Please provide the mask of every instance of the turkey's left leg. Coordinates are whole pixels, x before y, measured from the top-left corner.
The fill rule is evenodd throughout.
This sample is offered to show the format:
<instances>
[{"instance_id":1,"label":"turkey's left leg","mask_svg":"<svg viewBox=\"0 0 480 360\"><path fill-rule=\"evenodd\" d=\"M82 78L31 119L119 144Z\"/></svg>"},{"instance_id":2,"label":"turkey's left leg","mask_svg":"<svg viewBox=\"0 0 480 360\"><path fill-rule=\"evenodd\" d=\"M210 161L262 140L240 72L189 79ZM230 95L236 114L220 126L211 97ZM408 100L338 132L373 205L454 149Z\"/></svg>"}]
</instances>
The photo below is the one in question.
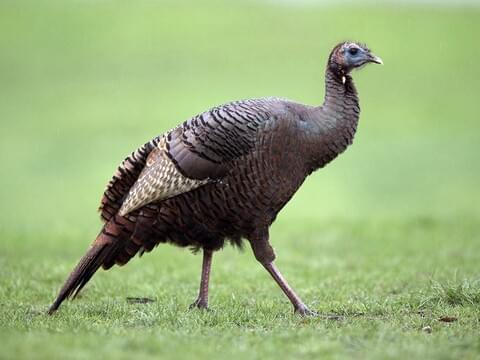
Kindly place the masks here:
<instances>
[{"instance_id":1,"label":"turkey's left leg","mask_svg":"<svg viewBox=\"0 0 480 360\"><path fill-rule=\"evenodd\" d=\"M295 313L302 315L317 315L316 313L308 309L308 308L301 299L291 287L274 264L275 257L275 253L268 240L268 231L263 231L256 236L251 238L250 241L255 257L265 268L276 282L293 305Z\"/></svg>"},{"instance_id":2,"label":"turkey's left leg","mask_svg":"<svg viewBox=\"0 0 480 360\"><path fill-rule=\"evenodd\" d=\"M209 279L212 260L213 252L209 250L203 249L203 257L201 277L199 292L198 297L190 306L191 309L196 307L200 309L208 309L208 295Z\"/></svg>"}]
</instances>

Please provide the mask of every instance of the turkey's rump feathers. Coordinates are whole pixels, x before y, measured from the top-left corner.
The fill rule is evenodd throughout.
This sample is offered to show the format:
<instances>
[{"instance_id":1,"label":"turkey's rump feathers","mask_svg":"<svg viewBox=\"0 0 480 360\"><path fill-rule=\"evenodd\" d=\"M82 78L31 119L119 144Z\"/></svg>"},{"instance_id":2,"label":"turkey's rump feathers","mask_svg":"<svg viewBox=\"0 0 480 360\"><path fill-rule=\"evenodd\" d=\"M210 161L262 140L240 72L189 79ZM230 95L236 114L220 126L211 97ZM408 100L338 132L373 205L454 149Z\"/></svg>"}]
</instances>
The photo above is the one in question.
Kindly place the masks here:
<instances>
[{"instance_id":1,"label":"turkey's rump feathers","mask_svg":"<svg viewBox=\"0 0 480 360\"><path fill-rule=\"evenodd\" d=\"M149 153L155 148L161 137L157 137L148 142L129 155L120 165L117 169L114 175L107 185L100 203L99 211L102 219L104 222L108 222L119 210L126 196L142 171L146 163Z\"/></svg>"}]
</instances>

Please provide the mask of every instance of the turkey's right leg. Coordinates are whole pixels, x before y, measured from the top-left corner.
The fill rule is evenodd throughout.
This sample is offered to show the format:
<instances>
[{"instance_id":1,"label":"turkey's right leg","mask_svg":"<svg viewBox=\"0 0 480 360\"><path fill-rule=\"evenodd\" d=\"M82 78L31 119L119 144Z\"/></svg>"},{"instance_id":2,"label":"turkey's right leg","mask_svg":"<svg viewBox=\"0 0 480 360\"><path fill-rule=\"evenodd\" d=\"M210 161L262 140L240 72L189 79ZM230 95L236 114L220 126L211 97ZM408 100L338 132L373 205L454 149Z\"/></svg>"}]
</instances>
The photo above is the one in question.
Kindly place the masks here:
<instances>
[{"instance_id":1,"label":"turkey's right leg","mask_svg":"<svg viewBox=\"0 0 480 360\"><path fill-rule=\"evenodd\" d=\"M213 251L203 249L203 257L201 277L199 292L198 297L190 306L190 308L208 309L208 294L209 280Z\"/></svg>"}]
</instances>

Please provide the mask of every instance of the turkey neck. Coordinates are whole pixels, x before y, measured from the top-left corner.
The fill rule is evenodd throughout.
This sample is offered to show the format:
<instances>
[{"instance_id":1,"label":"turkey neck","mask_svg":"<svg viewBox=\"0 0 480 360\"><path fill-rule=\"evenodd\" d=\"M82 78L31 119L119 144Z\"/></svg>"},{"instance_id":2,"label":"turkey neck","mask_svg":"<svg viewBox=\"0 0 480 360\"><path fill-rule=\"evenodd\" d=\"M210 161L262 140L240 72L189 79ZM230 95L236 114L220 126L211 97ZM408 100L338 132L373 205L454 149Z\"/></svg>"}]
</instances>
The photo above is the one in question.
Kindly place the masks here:
<instances>
[{"instance_id":1,"label":"turkey neck","mask_svg":"<svg viewBox=\"0 0 480 360\"><path fill-rule=\"evenodd\" d=\"M309 160L309 170L313 171L318 168L324 166L347 148L352 143L357 127L360 111L358 98L356 89L352 79L349 75L331 67L327 66L325 78L325 98L322 106L314 108L308 118L309 125L309 130L306 143L308 147L307 152Z\"/></svg>"},{"instance_id":2,"label":"turkey neck","mask_svg":"<svg viewBox=\"0 0 480 360\"><path fill-rule=\"evenodd\" d=\"M352 123L357 124L359 115L359 102L356 89L353 80L349 74L345 74L338 70L327 67L325 78L325 97L323 105L321 107L326 114L336 118L345 125ZM339 119L339 115L343 115Z\"/></svg>"}]
</instances>

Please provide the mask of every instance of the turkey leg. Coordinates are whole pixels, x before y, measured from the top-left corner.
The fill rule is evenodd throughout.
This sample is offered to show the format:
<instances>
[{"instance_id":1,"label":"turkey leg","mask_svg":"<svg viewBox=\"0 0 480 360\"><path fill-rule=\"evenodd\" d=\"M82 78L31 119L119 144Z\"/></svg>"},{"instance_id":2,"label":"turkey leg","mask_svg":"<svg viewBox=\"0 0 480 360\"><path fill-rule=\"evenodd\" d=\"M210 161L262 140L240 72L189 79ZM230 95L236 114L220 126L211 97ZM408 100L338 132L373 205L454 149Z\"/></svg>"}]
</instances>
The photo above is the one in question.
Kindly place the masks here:
<instances>
[{"instance_id":1,"label":"turkey leg","mask_svg":"<svg viewBox=\"0 0 480 360\"><path fill-rule=\"evenodd\" d=\"M203 257L200 286L198 297L190 306L190 308L208 309L208 294L209 280L213 251L203 249Z\"/></svg>"},{"instance_id":2,"label":"turkey leg","mask_svg":"<svg viewBox=\"0 0 480 360\"><path fill-rule=\"evenodd\" d=\"M273 249L268 241L268 232L265 231L259 236L252 237L250 241L255 257L265 268L270 274L291 302L294 308L294 312L300 315L316 315L316 313L309 310L308 308L301 299L291 287L274 264L275 254Z\"/></svg>"},{"instance_id":3,"label":"turkey leg","mask_svg":"<svg viewBox=\"0 0 480 360\"><path fill-rule=\"evenodd\" d=\"M300 315L315 315L317 314L308 309L301 299L292 288L291 288L286 280L282 275L273 262L270 263L262 264L265 268L270 274L291 302L294 307L294 312Z\"/></svg>"}]
</instances>

